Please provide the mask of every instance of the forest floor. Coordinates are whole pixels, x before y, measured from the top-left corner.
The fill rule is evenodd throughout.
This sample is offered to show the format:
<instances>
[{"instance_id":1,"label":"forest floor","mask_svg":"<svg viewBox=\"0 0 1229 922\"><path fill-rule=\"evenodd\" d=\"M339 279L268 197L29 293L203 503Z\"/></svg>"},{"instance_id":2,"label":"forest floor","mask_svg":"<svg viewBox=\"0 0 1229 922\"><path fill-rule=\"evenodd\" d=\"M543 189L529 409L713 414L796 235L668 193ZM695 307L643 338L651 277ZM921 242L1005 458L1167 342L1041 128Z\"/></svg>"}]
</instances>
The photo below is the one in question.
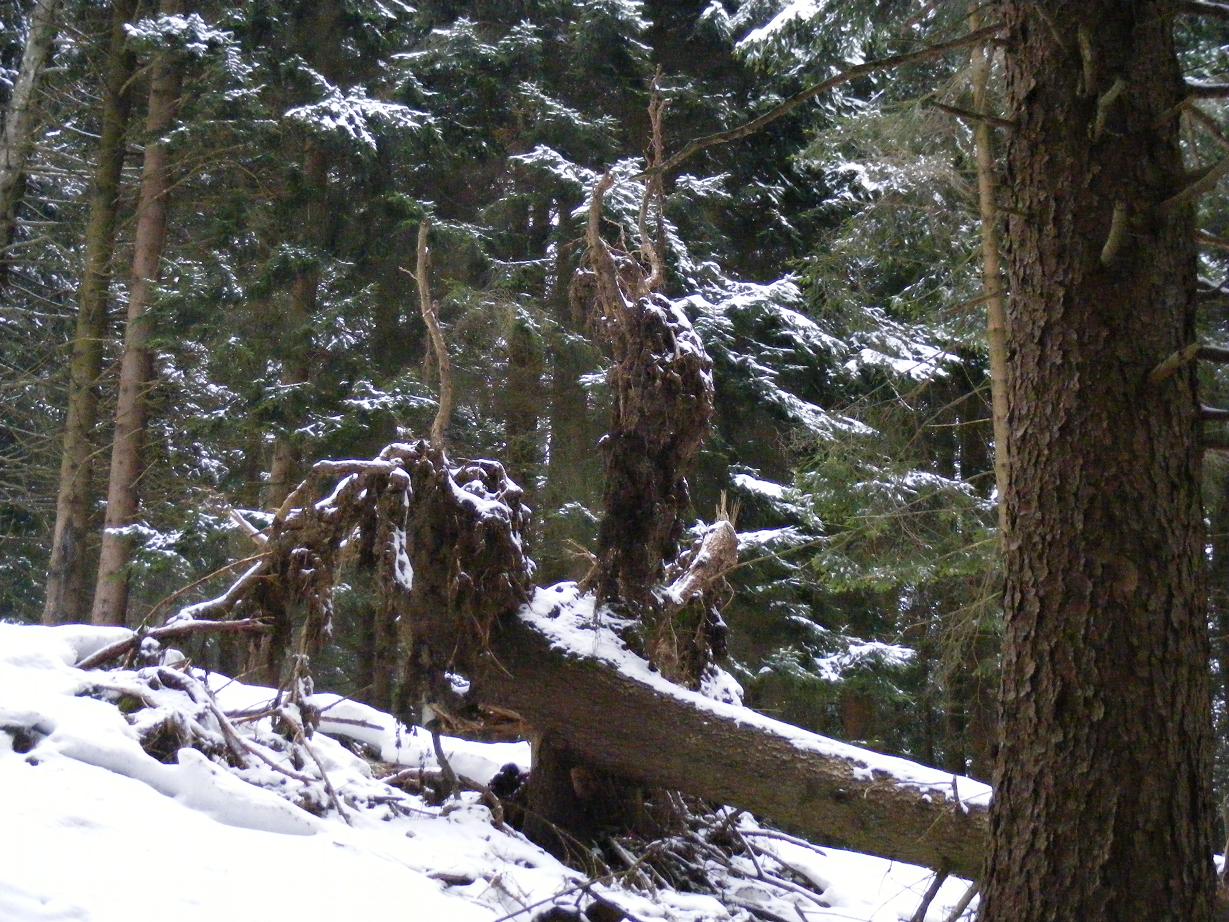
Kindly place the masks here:
<instances>
[{"instance_id":1,"label":"forest floor","mask_svg":"<svg viewBox=\"0 0 1229 922\"><path fill-rule=\"evenodd\" d=\"M274 919L329 922L341 917L501 922L593 918L690 921L767 919L896 922L913 918L934 875L926 869L801 842L761 825L748 815L718 808L687 834L706 885L691 892L666 884L647 860L630 868L596 864L591 875L572 869L529 842L492 812L489 792L469 791L441 801L428 790L439 771L429 733L399 725L392 717L336 695L318 694L278 707L272 690L189 669L152 666L131 670L79 670L73 664L127 633L123 629L0 625L0 895L0 918L8 922L243 922ZM481 788L509 764L528 770L528 745L443 739L443 750L455 773ZM928 922L945 921L969 884L950 877L929 906ZM740 847L723 850L715 845L717 832Z\"/></svg>"}]
</instances>

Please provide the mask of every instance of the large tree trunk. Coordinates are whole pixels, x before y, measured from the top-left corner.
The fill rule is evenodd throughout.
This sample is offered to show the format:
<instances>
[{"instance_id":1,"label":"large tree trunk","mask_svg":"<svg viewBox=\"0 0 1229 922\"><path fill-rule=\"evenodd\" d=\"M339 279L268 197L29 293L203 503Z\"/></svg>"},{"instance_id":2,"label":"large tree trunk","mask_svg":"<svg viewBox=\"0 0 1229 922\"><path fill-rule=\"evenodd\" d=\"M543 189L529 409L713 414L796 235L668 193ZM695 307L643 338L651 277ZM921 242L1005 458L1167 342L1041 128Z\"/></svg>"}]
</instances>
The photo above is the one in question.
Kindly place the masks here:
<instances>
[{"instance_id":1,"label":"large tree trunk","mask_svg":"<svg viewBox=\"0 0 1229 922\"><path fill-rule=\"evenodd\" d=\"M78 294L79 310L73 342L65 426L56 510L43 617L44 624L84 621L89 613L88 559L85 552L94 490L90 461L98 401L97 388L107 330L107 306L130 103L128 84L135 68L135 57L127 47L125 28L135 12L136 0L118 0L113 8L105 84L103 90L100 139L85 244L85 266Z\"/></svg>"},{"instance_id":2,"label":"large tree trunk","mask_svg":"<svg viewBox=\"0 0 1229 922\"><path fill-rule=\"evenodd\" d=\"M983 922L1098 922L1129 919L1207 921L1212 912L1211 731L1194 375L1189 365L1159 385L1148 381L1151 368L1192 341L1196 278L1192 213L1183 199L1169 200L1188 183L1178 146L1178 111L1185 92L1172 40L1175 0L1005 2L1008 89L1015 128L1007 153L1013 215L1010 220L1009 414L1012 457L1008 528L1002 742L996 766L991 848L982 911Z\"/></svg>"},{"instance_id":3,"label":"large tree trunk","mask_svg":"<svg viewBox=\"0 0 1229 922\"><path fill-rule=\"evenodd\" d=\"M105 522L91 620L96 624L123 624L126 618L129 588L127 569L131 559L133 540L125 530L134 524L139 508L138 482L143 468L142 458L147 424L147 392L152 382L152 358L149 348L152 327L148 313L159 272L165 240L170 188L167 146L162 139L174 121L179 101L182 67L170 52L160 52L155 58L151 75L146 129L147 137L135 235L131 285L118 392ZM180 12L180 0L163 0L160 10L167 15Z\"/></svg>"},{"instance_id":4,"label":"large tree trunk","mask_svg":"<svg viewBox=\"0 0 1229 922\"><path fill-rule=\"evenodd\" d=\"M0 248L11 240L17 200L23 190L25 169L32 144L39 83L49 57L56 32L56 19L61 0L36 0L29 14L29 28L20 66L0 127Z\"/></svg>"}]
</instances>

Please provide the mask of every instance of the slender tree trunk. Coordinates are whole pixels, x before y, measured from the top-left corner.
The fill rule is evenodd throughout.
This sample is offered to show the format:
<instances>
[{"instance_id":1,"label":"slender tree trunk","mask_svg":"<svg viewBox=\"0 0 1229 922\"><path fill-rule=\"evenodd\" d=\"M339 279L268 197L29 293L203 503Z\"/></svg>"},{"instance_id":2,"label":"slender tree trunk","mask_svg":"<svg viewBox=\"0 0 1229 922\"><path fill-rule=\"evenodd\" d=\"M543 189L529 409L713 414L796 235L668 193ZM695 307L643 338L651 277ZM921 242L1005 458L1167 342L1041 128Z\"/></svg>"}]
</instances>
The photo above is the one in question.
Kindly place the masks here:
<instances>
[{"instance_id":1,"label":"slender tree trunk","mask_svg":"<svg viewBox=\"0 0 1229 922\"><path fill-rule=\"evenodd\" d=\"M1215 782L1220 794L1221 834L1219 841L1224 842L1229 835L1229 785L1226 778L1229 773L1229 491L1228 471L1220 470L1204 482L1210 488L1204 493L1211 528L1208 543L1210 549L1208 570L1210 622L1215 636L1213 648L1217 666L1217 681L1213 693L1216 719L1215 728L1217 756ZM1223 867L1220 876L1222 882L1229 880L1229 867Z\"/></svg>"},{"instance_id":2,"label":"slender tree trunk","mask_svg":"<svg viewBox=\"0 0 1229 922\"><path fill-rule=\"evenodd\" d=\"M991 849L982 905L982 922L1105 922L1130 919L1208 921L1212 911L1211 723L1195 379L1190 365L1159 385L1148 382L1150 369L1193 340L1196 266L1192 207L1168 201L1188 183L1178 144L1178 106L1186 93L1172 42L1176 0L1035 0L1002 3L1006 33L1008 91L1015 128L1007 150L1008 185L1014 196L1010 225L1009 422L1013 453L1009 488L1001 742L996 766Z\"/></svg>"},{"instance_id":3,"label":"slender tree trunk","mask_svg":"<svg viewBox=\"0 0 1229 922\"><path fill-rule=\"evenodd\" d=\"M17 202L24 185L23 178L32 143L39 84L54 41L60 0L36 0L29 14L29 29L18 74L0 128L0 242L0 246L8 243L12 237Z\"/></svg>"},{"instance_id":4,"label":"slender tree trunk","mask_svg":"<svg viewBox=\"0 0 1229 922\"><path fill-rule=\"evenodd\" d=\"M987 300L987 331L989 354L992 416L995 448L994 457L995 484L998 496L997 510L1000 535L1006 541L1007 523L1005 499L1009 476L1010 449L1008 421L1006 324L1007 318L1000 257L993 137L992 125L986 120L977 120L974 127L982 249L983 284ZM973 105L976 112L988 114L988 85L990 73L990 59L985 47L977 44L972 51ZM981 26L976 16L972 24L975 29Z\"/></svg>"},{"instance_id":5,"label":"slender tree trunk","mask_svg":"<svg viewBox=\"0 0 1229 922\"><path fill-rule=\"evenodd\" d=\"M85 266L78 294L79 311L74 335L67 400L67 414L43 620L44 624L84 621L89 613L88 559L85 552L94 490L92 472L93 431L97 422L98 386L107 331L107 308L130 100L127 85L135 69L135 58L126 46L125 25L133 18L136 0L118 0L113 7L109 52L103 96L100 140L85 243Z\"/></svg>"},{"instance_id":6,"label":"slender tree trunk","mask_svg":"<svg viewBox=\"0 0 1229 922\"><path fill-rule=\"evenodd\" d=\"M170 188L167 147L162 138L173 123L178 106L181 80L181 65L170 53L161 52L155 58L151 75L146 130L147 137L135 234L132 275L117 402L105 522L91 620L97 624L123 624L126 618L129 591L128 566L131 559L133 542L126 530L135 523L139 506L138 482L143 469L142 458L147 425L147 393L152 381L152 357L148 348L152 327L148 313L159 271L165 241ZM172 15L180 10L179 0L162 0L161 12Z\"/></svg>"},{"instance_id":7,"label":"slender tree trunk","mask_svg":"<svg viewBox=\"0 0 1229 922\"><path fill-rule=\"evenodd\" d=\"M320 276L319 262L314 258L298 271L292 283L288 311L288 354L285 360L282 381L283 385L306 385L311 379L311 323L317 304ZM309 141L304 156L304 182L307 201L302 212L307 236L323 234L323 229L328 162L324 150ZM282 431L275 437L267 493L267 504L276 509L295 486L300 464L299 447L291 431Z\"/></svg>"},{"instance_id":8,"label":"slender tree trunk","mask_svg":"<svg viewBox=\"0 0 1229 922\"><path fill-rule=\"evenodd\" d=\"M539 420L544 408L542 377L545 363L541 339L528 318L518 316L512 320L505 335L507 346L507 389L497 396L505 423L507 467L514 479L533 496L541 459L538 435Z\"/></svg>"}]
</instances>

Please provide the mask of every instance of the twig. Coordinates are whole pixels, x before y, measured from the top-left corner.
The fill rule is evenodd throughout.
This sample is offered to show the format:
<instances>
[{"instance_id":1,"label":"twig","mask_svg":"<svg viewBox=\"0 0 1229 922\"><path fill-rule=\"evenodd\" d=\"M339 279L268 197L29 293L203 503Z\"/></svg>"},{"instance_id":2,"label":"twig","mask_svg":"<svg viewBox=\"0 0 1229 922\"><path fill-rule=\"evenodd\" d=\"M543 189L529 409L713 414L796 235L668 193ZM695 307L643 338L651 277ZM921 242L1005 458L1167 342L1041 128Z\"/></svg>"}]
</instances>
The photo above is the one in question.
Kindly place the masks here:
<instances>
[{"instance_id":1,"label":"twig","mask_svg":"<svg viewBox=\"0 0 1229 922\"><path fill-rule=\"evenodd\" d=\"M912 917L911 922L925 922L925 917L930 906L942 885L948 876L948 872L945 868L936 872L931 883L923 897L922 902Z\"/></svg>"}]
</instances>

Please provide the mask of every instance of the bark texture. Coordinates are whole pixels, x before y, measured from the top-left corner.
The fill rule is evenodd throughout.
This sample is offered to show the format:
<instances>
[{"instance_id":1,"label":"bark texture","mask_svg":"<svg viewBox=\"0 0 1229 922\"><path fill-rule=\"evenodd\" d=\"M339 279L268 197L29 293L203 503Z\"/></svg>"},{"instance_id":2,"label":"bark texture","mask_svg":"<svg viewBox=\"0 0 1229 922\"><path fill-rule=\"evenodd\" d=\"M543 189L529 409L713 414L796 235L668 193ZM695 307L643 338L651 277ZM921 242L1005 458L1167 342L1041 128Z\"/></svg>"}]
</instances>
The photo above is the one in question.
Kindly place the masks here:
<instances>
[{"instance_id":1,"label":"bark texture","mask_svg":"<svg viewBox=\"0 0 1229 922\"><path fill-rule=\"evenodd\" d=\"M1189 365L1161 384L1148 381L1150 369L1192 340L1196 285L1193 223L1189 203L1165 206L1187 183L1176 135L1178 105L1185 93L1171 38L1176 1L1044 0L1005 3L1008 92L1016 128L1007 149L1007 184L1013 197L1009 233L1009 424L1013 453L1008 508L1005 656L1002 699L1003 736L996 766L991 848L981 916L983 922L1097 922L1128 919L1208 921L1212 914L1211 737L1194 374Z\"/></svg>"},{"instance_id":2,"label":"bark texture","mask_svg":"<svg viewBox=\"0 0 1229 922\"><path fill-rule=\"evenodd\" d=\"M113 7L101 116L101 129L85 244L85 266L78 294L78 313L73 342L56 510L43 615L44 624L85 621L89 614L88 558L86 548L94 488L90 461L94 448L93 431L97 423L98 387L107 332L108 293L115 242L120 186L131 100L128 85L135 68L135 57L128 48L124 27L133 18L136 0L119 0Z\"/></svg>"},{"instance_id":3,"label":"bark texture","mask_svg":"<svg viewBox=\"0 0 1229 922\"><path fill-rule=\"evenodd\" d=\"M134 542L127 530L136 522L148 412L146 395L154 377L149 344L153 328L148 314L157 281L165 240L171 183L168 164L169 154L163 137L174 122L179 102L182 65L171 52L159 52L151 70L146 130L147 135L134 243L132 274L119 384L105 519L91 619L96 624L123 624L127 615L129 587L128 570ZM177 15L182 6L179 0L163 0L159 12Z\"/></svg>"}]
</instances>

